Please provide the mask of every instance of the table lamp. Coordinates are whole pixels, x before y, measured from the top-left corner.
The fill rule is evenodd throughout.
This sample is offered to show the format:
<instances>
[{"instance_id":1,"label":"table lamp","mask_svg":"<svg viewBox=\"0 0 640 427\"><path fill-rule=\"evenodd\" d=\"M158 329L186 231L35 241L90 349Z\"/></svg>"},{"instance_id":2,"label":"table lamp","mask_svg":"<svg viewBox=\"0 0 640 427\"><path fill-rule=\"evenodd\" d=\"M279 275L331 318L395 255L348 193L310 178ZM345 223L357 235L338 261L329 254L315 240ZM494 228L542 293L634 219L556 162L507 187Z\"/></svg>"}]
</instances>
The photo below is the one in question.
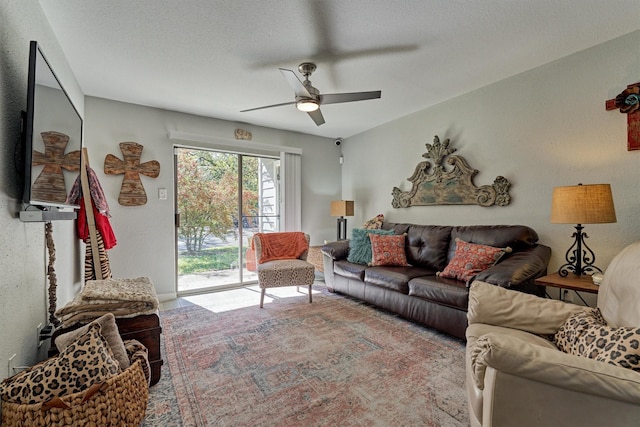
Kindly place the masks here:
<instances>
[{"instance_id":1,"label":"table lamp","mask_svg":"<svg viewBox=\"0 0 640 427\"><path fill-rule=\"evenodd\" d=\"M575 186L556 187L553 191L551 213L551 223L568 224L576 224L575 231L572 236L575 240L566 253L565 258L567 262L561 266L558 272L559 276L566 277L570 271L578 276L596 272L602 272L602 270L595 266L595 254L586 244L584 240L589 236L583 232L583 224L616 223L616 217L610 185L606 184L585 185L579 184Z\"/></svg>"},{"instance_id":2,"label":"table lamp","mask_svg":"<svg viewBox=\"0 0 640 427\"><path fill-rule=\"evenodd\" d=\"M337 240L346 240L346 232L347 220L345 216L354 216L354 201L340 200L338 201L331 201L331 216L337 216Z\"/></svg>"}]
</instances>

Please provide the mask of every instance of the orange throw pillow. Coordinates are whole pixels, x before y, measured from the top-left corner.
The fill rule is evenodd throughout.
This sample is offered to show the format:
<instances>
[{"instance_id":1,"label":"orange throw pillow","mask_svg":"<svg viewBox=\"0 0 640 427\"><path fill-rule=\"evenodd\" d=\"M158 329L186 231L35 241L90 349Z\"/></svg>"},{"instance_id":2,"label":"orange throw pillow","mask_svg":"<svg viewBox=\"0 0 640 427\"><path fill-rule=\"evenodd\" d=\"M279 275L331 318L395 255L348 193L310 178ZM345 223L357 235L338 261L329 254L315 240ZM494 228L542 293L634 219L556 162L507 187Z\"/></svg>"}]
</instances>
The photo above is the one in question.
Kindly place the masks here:
<instances>
[{"instance_id":1,"label":"orange throw pillow","mask_svg":"<svg viewBox=\"0 0 640 427\"><path fill-rule=\"evenodd\" d=\"M381 235L370 233L369 237L371 241L372 253L372 266L408 266L405 250L405 244L406 234L396 235Z\"/></svg>"},{"instance_id":2,"label":"orange throw pillow","mask_svg":"<svg viewBox=\"0 0 640 427\"><path fill-rule=\"evenodd\" d=\"M469 243L456 238L456 247L454 255L449 263L442 272L436 273L440 277L451 278L466 282L467 283L480 272L494 265L506 252L511 252L511 248L498 248L479 244Z\"/></svg>"}]
</instances>

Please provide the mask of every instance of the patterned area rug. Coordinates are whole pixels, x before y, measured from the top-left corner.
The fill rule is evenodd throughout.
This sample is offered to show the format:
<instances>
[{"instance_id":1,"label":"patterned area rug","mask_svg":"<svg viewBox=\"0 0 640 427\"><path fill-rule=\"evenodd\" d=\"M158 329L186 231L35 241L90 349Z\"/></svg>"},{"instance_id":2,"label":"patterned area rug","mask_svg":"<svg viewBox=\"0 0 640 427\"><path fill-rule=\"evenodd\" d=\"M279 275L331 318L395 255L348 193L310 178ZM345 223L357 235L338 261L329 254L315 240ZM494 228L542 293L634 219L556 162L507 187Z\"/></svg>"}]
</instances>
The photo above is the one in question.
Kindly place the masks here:
<instances>
[{"instance_id":1,"label":"patterned area rug","mask_svg":"<svg viewBox=\"0 0 640 427\"><path fill-rule=\"evenodd\" d=\"M261 310L256 306L218 313L196 306L161 312L165 358L161 382L152 388L144 426L468 426L464 379L464 343L344 296L323 292L309 305L305 296L278 299Z\"/></svg>"}]
</instances>

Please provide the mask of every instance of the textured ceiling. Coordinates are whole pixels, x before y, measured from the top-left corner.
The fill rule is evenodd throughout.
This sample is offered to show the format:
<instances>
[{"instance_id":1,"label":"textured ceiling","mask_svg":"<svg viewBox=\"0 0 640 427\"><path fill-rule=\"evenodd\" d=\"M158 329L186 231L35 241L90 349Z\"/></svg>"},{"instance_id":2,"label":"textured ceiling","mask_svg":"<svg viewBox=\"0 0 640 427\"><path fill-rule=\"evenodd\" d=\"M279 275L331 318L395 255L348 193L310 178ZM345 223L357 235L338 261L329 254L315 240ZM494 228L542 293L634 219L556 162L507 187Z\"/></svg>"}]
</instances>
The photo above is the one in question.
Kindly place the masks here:
<instances>
[{"instance_id":1,"label":"textured ceiling","mask_svg":"<svg viewBox=\"0 0 640 427\"><path fill-rule=\"evenodd\" d=\"M246 0L39 0L83 91L88 95L200 115L335 138L351 136L397 118L628 33L640 29L640 0ZM382 99L322 106L326 123L319 127L292 105L243 113L239 110L292 101L293 92L277 68L295 69L303 61L315 61L319 67L310 80L323 93L382 90Z\"/></svg>"}]
</instances>

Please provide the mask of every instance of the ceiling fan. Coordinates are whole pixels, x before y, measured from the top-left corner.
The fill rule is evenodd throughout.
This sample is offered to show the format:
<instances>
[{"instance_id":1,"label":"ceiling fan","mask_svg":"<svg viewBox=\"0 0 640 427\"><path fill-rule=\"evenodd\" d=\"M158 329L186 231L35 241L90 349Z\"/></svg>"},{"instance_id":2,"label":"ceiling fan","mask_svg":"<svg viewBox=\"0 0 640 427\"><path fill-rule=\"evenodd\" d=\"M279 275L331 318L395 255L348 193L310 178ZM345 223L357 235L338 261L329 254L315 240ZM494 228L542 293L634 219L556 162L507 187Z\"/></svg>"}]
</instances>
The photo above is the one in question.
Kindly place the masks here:
<instances>
[{"instance_id":1,"label":"ceiling fan","mask_svg":"<svg viewBox=\"0 0 640 427\"><path fill-rule=\"evenodd\" d=\"M295 101L242 110L241 112L255 111L256 110L281 106L295 104L297 109L308 114L318 127L326 122L320 110L320 105L341 103L381 98L381 91L358 92L350 93L320 94L319 90L313 87L309 78L312 73L317 69L315 63L305 62L298 65L298 70L304 77L304 81L301 81L295 73L291 70L279 68L280 71L295 92Z\"/></svg>"}]
</instances>

